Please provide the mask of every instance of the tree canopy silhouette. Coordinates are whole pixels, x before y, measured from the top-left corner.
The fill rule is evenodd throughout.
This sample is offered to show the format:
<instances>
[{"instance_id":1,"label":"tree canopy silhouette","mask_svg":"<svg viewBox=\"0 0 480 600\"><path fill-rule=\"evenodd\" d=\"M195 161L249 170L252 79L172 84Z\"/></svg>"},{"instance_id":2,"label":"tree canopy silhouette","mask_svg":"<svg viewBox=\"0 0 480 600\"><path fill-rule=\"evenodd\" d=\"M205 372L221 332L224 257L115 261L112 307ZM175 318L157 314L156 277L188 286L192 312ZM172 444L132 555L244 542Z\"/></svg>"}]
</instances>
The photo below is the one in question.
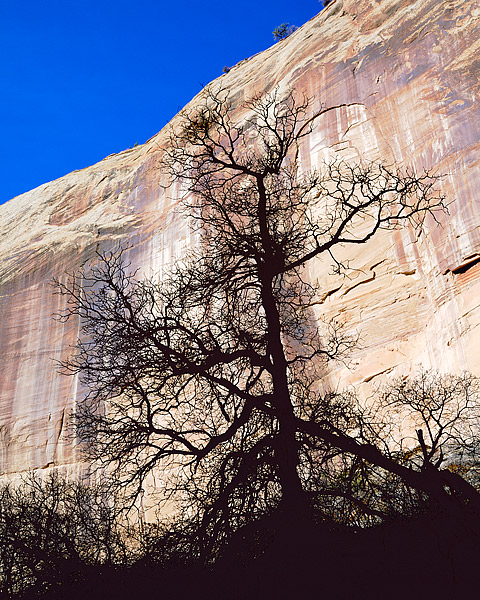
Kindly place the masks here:
<instances>
[{"instance_id":1,"label":"tree canopy silhouette","mask_svg":"<svg viewBox=\"0 0 480 600\"><path fill-rule=\"evenodd\" d=\"M58 289L68 296L69 306L62 319L79 316L83 335L73 356L63 365L68 373L79 373L90 392L78 409L75 426L90 458L108 467L112 480L131 489L132 498L141 493L147 476L155 469L164 474L164 492L182 499L188 516L196 519L202 539L219 543L246 523L278 507L288 520L310 515L315 508L328 506L337 515L346 504L368 518L382 518L394 508L386 499L384 482L394 480L403 491L441 503L450 502L453 483L445 483L438 463L413 464L386 450L378 440L379 431L366 427L354 400L347 395L321 392L319 384L327 361L344 359L357 340L345 335L340 323L318 323L310 307L318 291L308 278L307 266L313 259L328 257L337 272L348 271L344 250L368 243L381 229L394 230L407 224L416 228L445 205L434 175L395 168L384 164L333 162L306 174L299 164L299 141L311 133L315 120L309 100L289 94L282 98L278 91L244 102L244 124L232 121L232 102L227 91L206 89L202 102L181 112L172 129L169 145L164 149L163 169L182 192L186 218L190 220L197 242L159 281L138 279L125 259L126 249L107 251ZM478 503L475 490L467 484L462 497Z\"/></svg>"}]
</instances>

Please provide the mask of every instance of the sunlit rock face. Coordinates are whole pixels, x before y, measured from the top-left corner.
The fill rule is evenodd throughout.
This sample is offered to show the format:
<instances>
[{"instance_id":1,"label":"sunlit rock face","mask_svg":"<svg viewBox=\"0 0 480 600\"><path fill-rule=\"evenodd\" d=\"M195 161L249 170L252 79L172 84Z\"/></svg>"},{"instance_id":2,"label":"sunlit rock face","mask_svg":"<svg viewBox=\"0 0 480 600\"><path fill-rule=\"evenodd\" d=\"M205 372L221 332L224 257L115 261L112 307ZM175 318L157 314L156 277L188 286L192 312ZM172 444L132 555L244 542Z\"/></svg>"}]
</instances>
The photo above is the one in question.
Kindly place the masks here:
<instances>
[{"instance_id":1,"label":"sunlit rock face","mask_svg":"<svg viewBox=\"0 0 480 600\"><path fill-rule=\"evenodd\" d=\"M477 1L334 0L327 8L284 41L237 65L213 84L229 89L235 104L235 119L243 120L242 100L278 87L281 93L291 89L312 99L313 131L300 148L301 169L321 168L323 163L336 157L351 160L381 160L420 171L428 168L444 175L440 186L450 202L448 215L439 215L440 226L430 219L419 234L408 228L391 233L384 231L350 257L356 270L343 279L330 275L330 264L320 261L310 264L309 275L319 288L316 310L319 319L338 319L361 338L349 365L332 365L326 379L336 386L359 384L365 391L389 377L414 371L419 365L455 372L467 369L480 374L480 103L480 8ZM65 298L54 295L50 280L76 270L99 251L129 241L129 261L144 274L155 274L192 242L185 219L174 210L182 191L173 187L165 190L160 160L168 136L165 129L144 145L109 157L92 167L73 173L14 199L0 208L0 473L13 474L32 468L62 466L71 471L80 469L79 456L68 434L68 415L84 395L77 378L60 375L54 362L66 357L78 334L78 323L61 324L51 318L64 307Z\"/></svg>"}]
</instances>

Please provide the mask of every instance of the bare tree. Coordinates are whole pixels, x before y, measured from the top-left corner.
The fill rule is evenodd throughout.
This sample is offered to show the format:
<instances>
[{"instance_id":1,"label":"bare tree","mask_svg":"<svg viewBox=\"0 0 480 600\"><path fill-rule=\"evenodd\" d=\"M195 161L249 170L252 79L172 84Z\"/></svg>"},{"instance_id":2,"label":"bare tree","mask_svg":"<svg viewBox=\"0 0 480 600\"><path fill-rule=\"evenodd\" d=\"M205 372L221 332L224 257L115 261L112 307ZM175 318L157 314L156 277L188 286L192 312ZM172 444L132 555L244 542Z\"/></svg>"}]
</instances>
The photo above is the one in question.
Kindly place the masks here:
<instances>
[{"instance_id":1,"label":"bare tree","mask_svg":"<svg viewBox=\"0 0 480 600\"><path fill-rule=\"evenodd\" d=\"M135 546L125 522L117 518L118 512L113 496L99 485L87 485L77 482L70 482L53 473L44 479L32 473L16 484L3 484L0 488L0 595L9 598L27 593L50 598L61 585L67 586L86 575L89 566L127 564L135 559Z\"/></svg>"},{"instance_id":2,"label":"bare tree","mask_svg":"<svg viewBox=\"0 0 480 600\"><path fill-rule=\"evenodd\" d=\"M480 464L480 381L471 374L445 375L432 371L423 371L412 379L399 379L377 391L374 396L361 403L354 392L330 395L327 409L330 425L354 438L364 448L374 448L387 458L416 476L420 475L422 482L417 484L400 470L396 472L387 464L355 452L348 453L322 443L322 438L314 436L309 440L309 451L306 456L309 466L305 487L321 505L321 511L332 515L336 521L363 526L370 523L377 523L397 517L418 514L430 507L432 498L437 503L437 507L457 514L460 507L470 505L478 510L478 476Z\"/></svg>"},{"instance_id":3,"label":"bare tree","mask_svg":"<svg viewBox=\"0 0 480 600\"><path fill-rule=\"evenodd\" d=\"M231 121L232 106L226 91L205 90L204 102L180 113L163 159L164 171L185 191L184 208L200 241L160 282L137 279L124 259L125 251L109 252L58 287L70 304L62 319L79 316L83 335L72 358L63 365L67 373L79 373L90 391L76 417L78 436L87 441L86 452L97 464L108 465L113 481L130 489L133 497L141 492L146 477L156 468L175 475L164 480L164 492L183 496L189 517L196 513L202 537L219 542L247 522L279 506L290 519L309 515L319 500L331 494L337 504L343 490L331 486L331 479L318 475L318 464L338 465L344 459L368 469L373 465L429 497L442 501L449 495L443 484L401 463L350 427L348 403L336 396L320 394L317 383L327 360L344 358L355 343L336 323L318 324L309 307L317 291L308 280L305 266L316 257L328 257L337 271L347 271L350 265L339 257L339 250L367 243L380 229L393 230L407 223L415 228L444 207L444 198L435 191L436 177L427 172L419 174L379 164L328 163L322 170L303 174L298 163L299 141L310 134L314 121L308 100L273 93L244 103L243 110L249 115L243 125ZM373 511L363 499L352 496L357 505Z\"/></svg>"},{"instance_id":4,"label":"bare tree","mask_svg":"<svg viewBox=\"0 0 480 600\"><path fill-rule=\"evenodd\" d=\"M372 441L396 461L422 473L433 480L440 478L453 496L475 503L477 500L471 486L478 488L480 460L480 380L469 373L458 375L443 375L434 371L423 371L411 380L401 379L384 388L380 395L381 409L380 429L371 412L365 421L368 425Z\"/></svg>"}]
</instances>

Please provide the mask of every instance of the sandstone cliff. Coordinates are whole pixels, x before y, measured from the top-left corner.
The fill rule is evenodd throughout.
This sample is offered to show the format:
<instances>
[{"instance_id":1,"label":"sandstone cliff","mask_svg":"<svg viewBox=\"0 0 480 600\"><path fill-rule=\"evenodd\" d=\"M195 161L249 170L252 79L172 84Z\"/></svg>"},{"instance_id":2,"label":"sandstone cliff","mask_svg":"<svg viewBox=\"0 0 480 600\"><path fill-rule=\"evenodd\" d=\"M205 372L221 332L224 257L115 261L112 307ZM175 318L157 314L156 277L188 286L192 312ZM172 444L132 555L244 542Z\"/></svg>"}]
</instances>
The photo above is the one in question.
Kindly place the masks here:
<instances>
[{"instance_id":1,"label":"sandstone cliff","mask_svg":"<svg viewBox=\"0 0 480 600\"><path fill-rule=\"evenodd\" d=\"M446 371L469 369L480 375L480 358L476 351L480 340L480 9L477 1L334 0L325 10L284 41L232 68L219 82L239 101L279 86L280 90L289 88L313 98L312 113L319 112L312 135L305 139L300 154L302 169L317 167L334 156L350 159L383 160L419 170L429 168L445 175L441 184L451 206L439 226L429 221L418 238L409 229L380 235L355 255L355 274L347 280L329 276L329 265L318 262L309 270L320 291L316 308L319 318L341 318L362 340L349 367L332 366L331 380L370 386L389 376L414 370L418 364ZM163 191L159 158L167 138L164 130L142 146L109 157L94 166L73 173L16 198L0 208L0 474L59 465L73 470L79 467L74 445L65 433L69 412L83 396L78 381L58 374L53 362L65 356L78 333L76 324L60 325L51 314L62 309L63 298L53 295L50 278L75 270L98 250L128 239L131 246L128 258L146 274L157 272L190 242L188 228L174 210L176 190Z\"/></svg>"}]
</instances>

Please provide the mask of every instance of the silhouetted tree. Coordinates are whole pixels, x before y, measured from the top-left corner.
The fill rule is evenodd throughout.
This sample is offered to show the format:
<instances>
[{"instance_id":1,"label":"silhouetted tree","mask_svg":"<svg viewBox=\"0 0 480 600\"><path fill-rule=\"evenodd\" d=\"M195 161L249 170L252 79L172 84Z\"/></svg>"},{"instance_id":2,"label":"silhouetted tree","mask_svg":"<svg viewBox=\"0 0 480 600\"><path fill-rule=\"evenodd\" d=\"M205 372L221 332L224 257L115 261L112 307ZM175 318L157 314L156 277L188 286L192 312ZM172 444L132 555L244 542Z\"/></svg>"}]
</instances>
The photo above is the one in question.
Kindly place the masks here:
<instances>
[{"instance_id":1,"label":"silhouetted tree","mask_svg":"<svg viewBox=\"0 0 480 600\"><path fill-rule=\"evenodd\" d=\"M362 403L353 392L333 395L329 400L329 412L335 405L343 420L335 425L363 444L377 448L386 457L415 473L420 473L432 490L437 487L437 495L427 490L427 486L416 486L406 479L355 454L327 452L323 447L319 453L310 452L310 487L320 503L322 511L331 513L337 522L362 525L418 514L427 509L434 497L441 510L454 510L470 503L478 508L478 477L480 462L480 381L471 374L456 375L443 375L433 371L424 371L412 379L399 379L379 390L375 396ZM441 497L444 490L449 496ZM309 447L314 448L315 439Z\"/></svg>"},{"instance_id":2,"label":"silhouetted tree","mask_svg":"<svg viewBox=\"0 0 480 600\"><path fill-rule=\"evenodd\" d=\"M63 585L73 584L77 578L84 577L87 566L98 565L127 564L135 557L135 544L131 544L128 528L123 520L117 518L118 508L111 494L98 485L86 485L79 482L69 482L59 476L52 474L43 479L33 473L17 484L5 484L0 487L0 593L9 598L27 592L48 598Z\"/></svg>"},{"instance_id":3,"label":"silhouetted tree","mask_svg":"<svg viewBox=\"0 0 480 600\"><path fill-rule=\"evenodd\" d=\"M366 495L359 486L337 485L343 476L370 485L381 472L407 491L448 504L451 493L435 463L432 477L420 466L408 465L358 428L360 414L348 397L321 393L318 384L327 360L344 358L356 341L344 335L339 323L318 324L310 307L317 291L308 279L305 267L316 258L329 258L338 273L350 268L338 252L367 243L380 229L393 230L405 224L419 228L427 216L444 207L443 198L435 192L436 176L397 169L383 164L332 162L319 171L303 173L298 162L299 141L310 134L314 119L307 100L275 92L243 104L246 119L243 125L231 121L232 107L227 92L208 89L203 102L181 112L173 127L169 145L164 150L163 169L182 192L185 211L198 241L159 281L138 279L125 260L125 250L107 252L59 287L70 305L62 318L79 317L83 335L73 356L63 366L68 373L79 373L89 393L76 413L76 429L91 459L108 467L113 482L130 490L132 500L141 493L147 476L155 469L163 473L164 494L182 499L185 519L195 524L208 552L245 524L279 507L287 523L307 518L330 497L333 515L346 499L364 514L381 519L385 514L377 494Z\"/></svg>"}]
</instances>

